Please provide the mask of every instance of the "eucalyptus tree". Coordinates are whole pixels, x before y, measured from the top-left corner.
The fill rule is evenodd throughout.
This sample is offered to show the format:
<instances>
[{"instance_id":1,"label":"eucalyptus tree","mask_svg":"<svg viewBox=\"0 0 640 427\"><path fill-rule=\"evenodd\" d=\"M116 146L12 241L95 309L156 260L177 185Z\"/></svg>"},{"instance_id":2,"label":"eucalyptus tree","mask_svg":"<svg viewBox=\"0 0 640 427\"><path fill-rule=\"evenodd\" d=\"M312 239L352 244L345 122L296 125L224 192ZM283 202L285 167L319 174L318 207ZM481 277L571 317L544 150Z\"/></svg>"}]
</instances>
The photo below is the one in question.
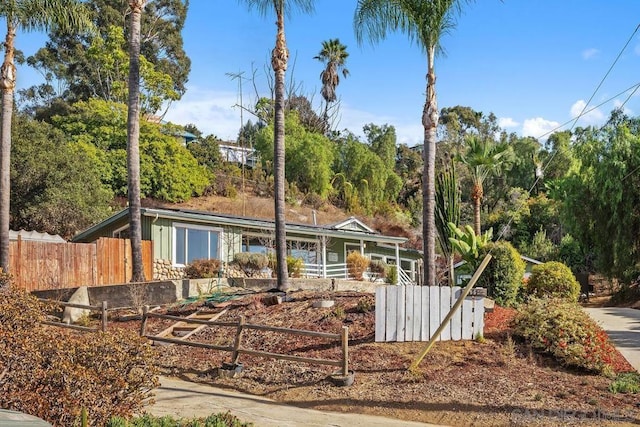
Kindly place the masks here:
<instances>
[{"instance_id":1,"label":"eucalyptus tree","mask_svg":"<svg viewBox=\"0 0 640 427\"><path fill-rule=\"evenodd\" d=\"M510 146L506 144L497 144L492 140L473 135L465 139L465 151L458 155L457 159L467 166L469 170L472 182L472 188L471 197L474 208L474 230L477 236L481 234L481 222L480 218L481 208L484 190L483 186L485 181L490 175L498 173L512 161L512 150Z\"/></svg>"},{"instance_id":2,"label":"eucalyptus tree","mask_svg":"<svg viewBox=\"0 0 640 427\"><path fill-rule=\"evenodd\" d=\"M463 5L471 0L359 0L354 14L354 26L358 43L367 38L373 43L377 43L386 37L389 32L398 31L407 35L410 41L416 43L426 54L427 64L426 87L426 98L422 116L424 131L423 205L424 284L433 287L436 283L436 256L435 197L435 174L437 130L439 115L437 104L435 62L436 53L441 52L441 37L455 27L455 18L461 11Z\"/></svg>"},{"instance_id":3,"label":"eucalyptus tree","mask_svg":"<svg viewBox=\"0 0 640 427\"><path fill-rule=\"evenodd\" d=\"M271 57L271 63L274 74L275 89L274 94L274 172L275 195L274 199L275 209L276 258L277 264L277 288L283 291L288 290L288 271L286 261L285 194L285 75L288 63L289 53L286 42L284 20L294 7L307 14L314 10L314 0L238 0L252 9L257 9L261 14L266 15L270 12L275 12L277 29L275 45Z\"/></svg>"},{"instance_id":4,"label":"eucalyptus tree","mask_svg":"<svg viewBox=\"0 0 640 427\"><path fill-rule=\"evenodd\" d=\"M7 29L3 45L4 57L0 70L0 89L2 93L2 113L0 133L0 260L0 267L6 272L9 268L9 232L10 210L10 170L11 132L14 98L16 83L15 50L15 40L18 29L24 32L33 31L44 31L55 28L60 30L70 32L91 28L90 20L82 2L78 0L7 0L0 2L0 16L5 19Z\"/></svg>"},{"instance_id":5,"label":"eucalyptus tree","mask_svg":"<svg viewBox=\"0 0 640 427\"><path fill-rule=\"evenodd\" d=\"M127 138L127 169L129 213L129 227L132 255L132 282L140 282L145 281L142 254L141 209L140 194L140 152L139 148L140 128L140 55L141 33L141 16L147 0L130 0L129 5L131 9L130 21L128 99Z\"/></svg>"},{"instance_id":6,"label":"eucalyptus tree","mask_svg":"<svg viewBox=\"0 0 640 427\"><path fill-rule=\"evenodd\" d=\"M314 58L325 64L325 69L321 72L320 76L322 84L321 94L325 101L325 107L323 115L325 128L325 132L328 132L329 128L328 112L330 103L335 102L337 98L336 93L336 89L340 82L340 73L345 78L349 75L349 71L346 67L346 61L349 55L346 45L342 44L337 38L322 42L322 48L319 54Z\"/></svg>"}]
</instances>

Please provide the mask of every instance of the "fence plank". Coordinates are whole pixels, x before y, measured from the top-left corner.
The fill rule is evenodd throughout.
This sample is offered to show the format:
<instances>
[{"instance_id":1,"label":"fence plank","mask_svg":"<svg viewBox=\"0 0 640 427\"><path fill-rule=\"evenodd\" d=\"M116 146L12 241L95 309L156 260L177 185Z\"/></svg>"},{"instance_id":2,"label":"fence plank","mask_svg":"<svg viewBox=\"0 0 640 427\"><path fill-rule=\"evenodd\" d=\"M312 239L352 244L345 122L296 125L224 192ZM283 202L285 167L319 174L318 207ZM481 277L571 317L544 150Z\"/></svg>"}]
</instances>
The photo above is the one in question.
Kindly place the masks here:
<instances>
[{"instance_id":1,"label":"fence plank","mask_svg":"<svg viewBox=\"0 0 640 427\"><path fill-rule=\"evenodd\" d=\"M387 292L386 313L385 320L386 318L386 332L385 341L397 341L396 319L397 321L396 313L397 315L397 286L393 287L389 286L385 288Z\"/></svg>"},{"instance_id":2,"label":"fence plank","mask_svg":"<svg viewBox=\"0 0 640 427\"><path fill-rule=\"evenodd\" d=\"M429 339L430 335L429 319L430 315L429 309L430 305L430 287L422 287L421 297L422 296L421 300L422 304L421 311L421 333L420 335L421 341L426 341Z\"/></svg>"},{"instance_id":3,"label":"fence plank","mask_svg":"<svg viewBox=\"0 0 640 427\"><path fill-rule=\"evenodd\" d=\"M386 322L385 318L386 310L386 286L377 286L375 293L375 342L385 342L385 328Z\"/></svg>"},{"instance_id":4,"label":"fence plank","mask_svg":"<svg viewBox=\"0 0 640 427\"><path fill-rule=\"evenodd\" d=\"M422 287L418 286L412 286L414 307L413 310L413 332L412 341L421 341L421 333L422 311Z\"/></svg>"},{"instance_id":5,"label":"fence plank","mask_svg":"<svg viewBox=\"0 0 640 427\"><path fill-rule=\"evenodd\" d=\"M404 342L406 329L405 318L406 307L405 294L405 286L397 286L397 304L396 313L397 317L396 324L397 333L396 340L398 342Z\"/></svg>"},{"instance_id":6,"label":"fence plank","mask_svg":"<svg viewBox=\"0 0 640 427\"><path fill-rule=\"evenodd\" d=\"M467 297L462 305L462 340L468 340L473 339L473 301L474 297Z\"/></svg>"},{"instance_id":7,"label":"fence plank","mask_svg":"<svg viewBox=\"0 0 640 427\"><path fill-rule=\"evenodd\" d=\"M440 287L440 319L439 324L441 324L446 317L449 312L451 308L451 288L447 286ZM443 329L440 340L446 341L451 339L451 325L449 324Z\"/></svg>"},{"instance_id":8,"label":"fence plank","mask_svg":"<svg viewBox=\"0 0 640 427\"><path fill-rule=\"evenodd\" d=\"M429 325L430 323L429 332L429 339L435 333L437 329L440 324L440 287L429 287L430 298L429 299Z\"/></svg>"},{"instance_id":9,"label":"fence plank","mask_svg":"<svg viewBox=\"0 0 640 427\"><path fill-rule=\"evenodd\" d=\"M451 320L451 340L459 341L462 337L462 311L461 309L456 313L455 313ZM455 303L460 297L462 293L462 289L459 287L451 287L451 294L450 307L453 307Z\"/></svg>"},{"instance_id":10,"label":"fence plank","mask_svg":"<svg viewBox=\"0 0 640 427\"><path fill-rule=\"evenodd\" d=\"M473 335L474 339L477 335L483 335L484 325L484 298L474 298L474 305L473 312L474 316L473 327Z\"/></svg>"},{"instance_id":11,"label":"fence plank","mask_svg":"<svg viewBox=\"0 0 640 427\"><path fill-rule=\"evenodd\" d=\"M414 307L414 299L413 286L403 286L405 294L405 299L404 303L405 309L405 317L404 321L405 327L405 341L414 341L413 335L414 335L413 327Z\"/></svg>"}]
</instances>

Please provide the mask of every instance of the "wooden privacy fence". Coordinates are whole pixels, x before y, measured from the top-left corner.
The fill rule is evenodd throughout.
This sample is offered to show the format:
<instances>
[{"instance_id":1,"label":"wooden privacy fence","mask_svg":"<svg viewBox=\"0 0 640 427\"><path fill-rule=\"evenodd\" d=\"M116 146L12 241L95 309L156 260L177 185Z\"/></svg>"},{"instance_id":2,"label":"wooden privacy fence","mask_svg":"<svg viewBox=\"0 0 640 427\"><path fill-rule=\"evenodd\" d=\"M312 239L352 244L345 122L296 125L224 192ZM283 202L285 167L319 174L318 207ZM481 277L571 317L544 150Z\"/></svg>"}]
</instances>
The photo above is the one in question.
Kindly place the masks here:
<instances>
[{"instance_id":1,"label":"wooden privacy fence","mask_svg":"<svg viewBox=\"0 0 640 427\"><path fill-rule=\"evenodd\" d=\"M10 271L13 283L19 287L29 291L71 288L79 286L95 286L130 282L132 273L131 248L130 239L102 238L93 243L51 243L22 240L10 241ZM152 279L153 275L152 241L143 241L142 246L144 271L147 279Z\"/></svg>"},{"instance_id":2,"label":"wooden privacy fence","mask_svg":"<svg viewBox=\"0 0 640 427\"><path fill-rule=\"evenodd\" d=\"M250 324L245 323L245 317L241 316L238 322L231 322L213 321L154 313L149 311L149 307L145 306L143 310L143 317L141 325L140 335L155 341L204 348L214 350L231 352L231 363L236 365L241 354L313 364L336 366L341 368L341 374L345 376L349 375L348 364L348 327L344 326L340 334L301 330ZM332 340L337 340L341 342L342 356L341 360L333 360L313 358L268 352L244 348L241 345L243 331L247 329L275 332L294 335L314 337ZM146 335L146 324L148 318L156 318L209 326L232 327L236 328L236 333L232 346L219 345L179 339Z\"/></svg>"},{"instance_id":3,"label":"wooden privacy fence","mask_svg":"<svg viewBox=\"0 0 640 427\"><path fill-rule=\"evenodd\" d=\"M463 291L460 287L393 286L381 286L376 288L375 309L375 342L428 341L438 328ZM449 326L445 327L439 340L451 340L472 339L477 335L483 333L484 323L484 297L466 297L460 309L449 321Z\"/></svg>"}]
</instances>

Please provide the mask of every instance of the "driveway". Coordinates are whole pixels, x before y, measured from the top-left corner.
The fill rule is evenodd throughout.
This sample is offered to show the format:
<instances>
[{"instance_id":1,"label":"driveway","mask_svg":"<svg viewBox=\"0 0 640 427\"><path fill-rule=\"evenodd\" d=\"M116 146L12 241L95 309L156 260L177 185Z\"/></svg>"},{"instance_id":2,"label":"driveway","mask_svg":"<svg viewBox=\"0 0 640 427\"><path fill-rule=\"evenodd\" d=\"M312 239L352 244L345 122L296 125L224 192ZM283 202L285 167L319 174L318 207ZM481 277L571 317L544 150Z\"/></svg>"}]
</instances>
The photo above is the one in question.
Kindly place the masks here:
<instances>
[{"instance_id":1,"label":"driveway","mask_svg":"<svg viewBox=\"0 0 640 427\"><path fill-rule=\"evenodd\" d=\"M603 307L599 308L586 308L584 309L607 333L619 351L636 370L640 372L640 310L631 308L613 307Z\"/></svg>"},{"instance_id":2,"label":"driveway","mask_svg":"<svg viewBox=\"0 0 640 427\"><path fill-rule=\"evenodd\" d=\"M431 424L419 423L366 415L350 413L334 413L283 405L270 399L172 378L161 377L161 387L155 390L155 399L156 403L149 407L145 408L147 412L159 416L170 415L178 417L205 417L213 413L225 412L229 411L243 421L252 422L255 427L296 427L303 426L318 427L322 426L341 427L403 427L434 426Z\"/></svg>"}]
</instances>

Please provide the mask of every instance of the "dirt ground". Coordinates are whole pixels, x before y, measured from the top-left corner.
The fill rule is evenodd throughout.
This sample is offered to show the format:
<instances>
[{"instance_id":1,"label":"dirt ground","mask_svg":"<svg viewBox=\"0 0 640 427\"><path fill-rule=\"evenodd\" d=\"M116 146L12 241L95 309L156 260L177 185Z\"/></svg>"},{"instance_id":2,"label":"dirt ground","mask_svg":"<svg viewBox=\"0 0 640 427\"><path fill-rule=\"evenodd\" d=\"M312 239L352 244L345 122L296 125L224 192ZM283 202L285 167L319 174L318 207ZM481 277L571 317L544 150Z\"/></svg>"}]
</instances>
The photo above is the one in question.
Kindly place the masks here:
<instances>
[{"instance_id":1,"label":"dirt ground","mask_svg":"<svg viewBox=\"0 0 640 427\"><path fill-rule=\"evenodd\" d=\"M456 426L541 425L640 425L639 397L635 395L613 394L607 390L611 381L605 377L565 369L549 358L535 353L526 345L511 338L508 324L513 312L499 307L486 315L485 339L476 341L438 342L420 364L418 372L409 373L408 368L427 343L374 343L374 295L353 292L325 293L299 291L288 294L290 301L270 306L265 304L266 293L249 293L227 301L219 298L162 308L159 312L183 316L196 311L226 312L218 320L236 321L243 314L247 323L337 333L346 325L349 329L349 366L355 373L355 383L349 387L336 387L328 378L336 367L240 355L244 370L238 378L217 377L217 368L230 361L230 353L186 346L168 345L157 346L162 374L264 396L289 404L323 410L365 413L401 419ZM332 360L340 360L341 352L339 342L272 332L246 330L243 335L242 347L256 350ZM195 334L188 340L227 346L233 344L235 328L213 326ZM171 324L168 320L149 319L147 333L157 333ZM330 308L313 308L311 303L321 299L335 300L335 306ZM112 322L112 327L139 327L139 322ZM621 371L632 369L620 355L615 367Z\"/></svg>"}]
</instances>

